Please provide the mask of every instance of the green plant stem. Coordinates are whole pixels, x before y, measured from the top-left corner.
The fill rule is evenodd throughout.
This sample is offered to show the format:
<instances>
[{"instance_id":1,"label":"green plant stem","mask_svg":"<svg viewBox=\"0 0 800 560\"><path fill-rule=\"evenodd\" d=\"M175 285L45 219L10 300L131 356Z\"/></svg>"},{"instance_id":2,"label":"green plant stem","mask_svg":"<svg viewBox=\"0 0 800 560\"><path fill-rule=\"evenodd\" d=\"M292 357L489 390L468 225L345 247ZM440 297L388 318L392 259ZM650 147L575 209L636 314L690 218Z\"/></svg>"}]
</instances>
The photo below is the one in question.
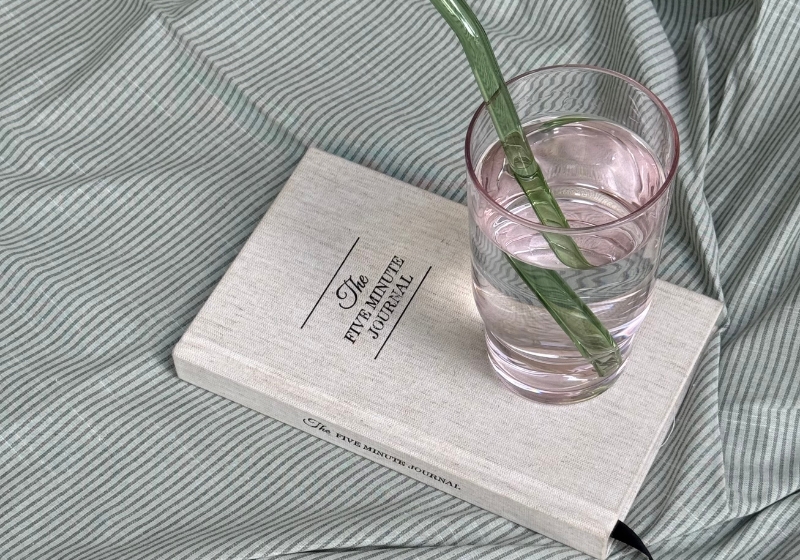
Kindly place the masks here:
<instances>
[{"instance_id":1,"label":"green plant stem","mask_svg":"<svg viewBox=\"0 0 800 560\"><path fill-rule=\"evenodd\" d=\"M592 365L599 376L604 377L617 370L621 362L621 357L617 346L610 334L589 308L560 276L556 271L540 268L510 256L506 255L509 262L558 324L574 343L579 351Z\"/></svg>"},{"instance_id":2,"label":"green plant stem","mask_svg":"<svg viewBox=\"0 0 800 560\"><path fill-rule=\"evenodd\" d=\"M434 5L456 34L465 52L498 135L511 171L517 180L541 223L549 227L568 228L569 224L547 184L534 158L490 44L484 30L467 4L461 0L431 0ZM586 269L593 267L585 258L571 237L555 233L543 233L544 237L560 261L571 268Z\"/></svg>"},{"instance_id":3,"label":"green plant stem","mask_svg":"<svg viewBox=\"0 0 800 560\"><path fill-rule=\"evenodd\" d=\"M570 228L568 223L534 158L487 36L473 12L463 0L430 0L458 37L477 82L498 135L510 168L541 223L549 227ZM592 312L556 272L539 268L509 256L509 261L582 354L602 377L615 372L621 363L619 350L612 337ZM586 269L593 267L583 255L574 240L568 235L549 232L542 234L559 260L569 268Z\"/></svg>"}]
</instances>

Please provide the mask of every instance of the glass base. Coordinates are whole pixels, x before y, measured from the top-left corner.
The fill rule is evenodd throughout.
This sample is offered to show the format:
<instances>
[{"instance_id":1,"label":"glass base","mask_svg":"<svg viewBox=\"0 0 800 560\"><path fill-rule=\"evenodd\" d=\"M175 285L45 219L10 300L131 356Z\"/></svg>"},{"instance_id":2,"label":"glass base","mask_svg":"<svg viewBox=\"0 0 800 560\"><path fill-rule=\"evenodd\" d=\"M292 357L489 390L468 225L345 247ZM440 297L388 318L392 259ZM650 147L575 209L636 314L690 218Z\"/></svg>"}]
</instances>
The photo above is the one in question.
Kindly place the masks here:
<instances>
[{"instance_id":1,"label":"glass base","mask_svg":"<svg viewBox=\"0 0 800 560\"><path fill-rule=\"evenodd\" d=\"M627 360L623 361L623 365L614 373L606 377L599 377L595 374L592 379L562 373L539 371L533 369L514 360L501 350L501 346L495 342L491 335L487 334L486 338L489 358L493 368L505 385L513 391L526 398L546 404L571 404L591 399L601 394L614 384L624 369Z\"/></svg>"}]
</instances>

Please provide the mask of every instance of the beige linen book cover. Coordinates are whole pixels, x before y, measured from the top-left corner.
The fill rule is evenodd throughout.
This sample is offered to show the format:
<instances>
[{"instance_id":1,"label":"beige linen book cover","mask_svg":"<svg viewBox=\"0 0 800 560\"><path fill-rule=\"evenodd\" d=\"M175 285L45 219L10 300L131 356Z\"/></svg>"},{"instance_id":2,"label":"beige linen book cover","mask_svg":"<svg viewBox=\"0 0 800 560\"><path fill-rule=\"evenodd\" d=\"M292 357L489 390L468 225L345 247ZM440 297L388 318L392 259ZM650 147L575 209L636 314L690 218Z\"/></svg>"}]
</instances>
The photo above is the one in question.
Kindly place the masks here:
<instances>
[{"instance_id":1,"label":"beige linen book cover","mask_svg":"<svg viewBox=\"0 0 800 560\"><path fill-rule=\"evenodd\" d=\"M659 281L651 310L638 336L626 371L611 389L594 400L566 406L548 406L529 401L507 390L492 372L486 353L482 323L472 300L466 207L311 148L173 352L179 377L431 485L600 559L608 554L610 535L617 521L625 517L674 418L696 364L719 316L721 305L714 300Z\"/></svg>"}]
</instances>

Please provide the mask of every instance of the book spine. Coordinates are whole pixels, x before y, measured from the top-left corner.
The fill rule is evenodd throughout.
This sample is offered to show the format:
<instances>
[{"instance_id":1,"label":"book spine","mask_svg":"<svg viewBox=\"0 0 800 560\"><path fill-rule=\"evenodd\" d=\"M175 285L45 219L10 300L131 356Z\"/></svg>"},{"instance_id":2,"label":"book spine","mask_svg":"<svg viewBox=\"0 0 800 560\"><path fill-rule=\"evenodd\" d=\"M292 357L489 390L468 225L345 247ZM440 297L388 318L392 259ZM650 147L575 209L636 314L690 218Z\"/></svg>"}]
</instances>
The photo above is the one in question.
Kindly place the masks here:
<instances>
[{"instance_id":1,"label":"book spine","mask_svg":"<svg viewBox=\"0 0 800 560\"><path fill-rule=\"evenodd\" d=\"M229 374L223 376L213 373L214 366L207 368L199 365L214 361L214 355L204 351L201 344L190 344L185 336L172 353L178 375L181 379L259 412L274 419L350 451L426 484L570 546L595 558L605 558L608 553L608 535L600 536L587 531L578 524L570 523L529 507L450 473L444 472L424 462L354 432L331 423L326 419L270 396L267 391L260 391L232 379L230 373L235 366L228 361L222 369Z\"/></svg>"},{"instance_id":2,"label":"book spine","mask_svg":"<svg viewBox=\"0 0 800 560\"><path fill-rule=\"evenodd\" d=\"M365 437L335 425L324 418L316 416L289 406L275 399L266 400L265 395L255 395L246 387L237 385L231 380L214 375L203 368L181 358L180 352L176 350L174 360L178 376L186 381L250 408L281 422L350 451L455 496L466 499L463 495L465 486L469 484L455 476L439 472L434 467L384 446Z\"/></svg>"}]
</instances>

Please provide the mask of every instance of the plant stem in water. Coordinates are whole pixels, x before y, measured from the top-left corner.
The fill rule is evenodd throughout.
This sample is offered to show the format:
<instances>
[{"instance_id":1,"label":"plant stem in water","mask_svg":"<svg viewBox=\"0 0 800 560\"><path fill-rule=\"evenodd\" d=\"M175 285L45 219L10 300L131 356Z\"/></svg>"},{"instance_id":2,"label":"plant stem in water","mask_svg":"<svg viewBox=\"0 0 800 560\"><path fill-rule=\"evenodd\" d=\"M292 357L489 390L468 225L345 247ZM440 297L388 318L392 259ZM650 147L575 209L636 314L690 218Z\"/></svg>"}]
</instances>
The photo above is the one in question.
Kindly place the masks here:
<instances>
[{"instance_id":1,"label":"plant stem in water","mask_svg":"<svg viewBox=\"0 0 800 560\"><path fill-rule=\"evenodd\" d=\"M458 37L477 82L498 135L511 171L525 194L542 225L567 229L569 225L534 158L485 31L464 0L430 0ZM601 377L609 375L618 369L621 364L619 349L610 334L593 313L561 277L557 272L539 268L509 256L509 261L555 320ZM542 234L559 260L569 268L586 269L593 267L583 255L574 240L569 235L547 232Z\"/></svg>"}]
</instances>

